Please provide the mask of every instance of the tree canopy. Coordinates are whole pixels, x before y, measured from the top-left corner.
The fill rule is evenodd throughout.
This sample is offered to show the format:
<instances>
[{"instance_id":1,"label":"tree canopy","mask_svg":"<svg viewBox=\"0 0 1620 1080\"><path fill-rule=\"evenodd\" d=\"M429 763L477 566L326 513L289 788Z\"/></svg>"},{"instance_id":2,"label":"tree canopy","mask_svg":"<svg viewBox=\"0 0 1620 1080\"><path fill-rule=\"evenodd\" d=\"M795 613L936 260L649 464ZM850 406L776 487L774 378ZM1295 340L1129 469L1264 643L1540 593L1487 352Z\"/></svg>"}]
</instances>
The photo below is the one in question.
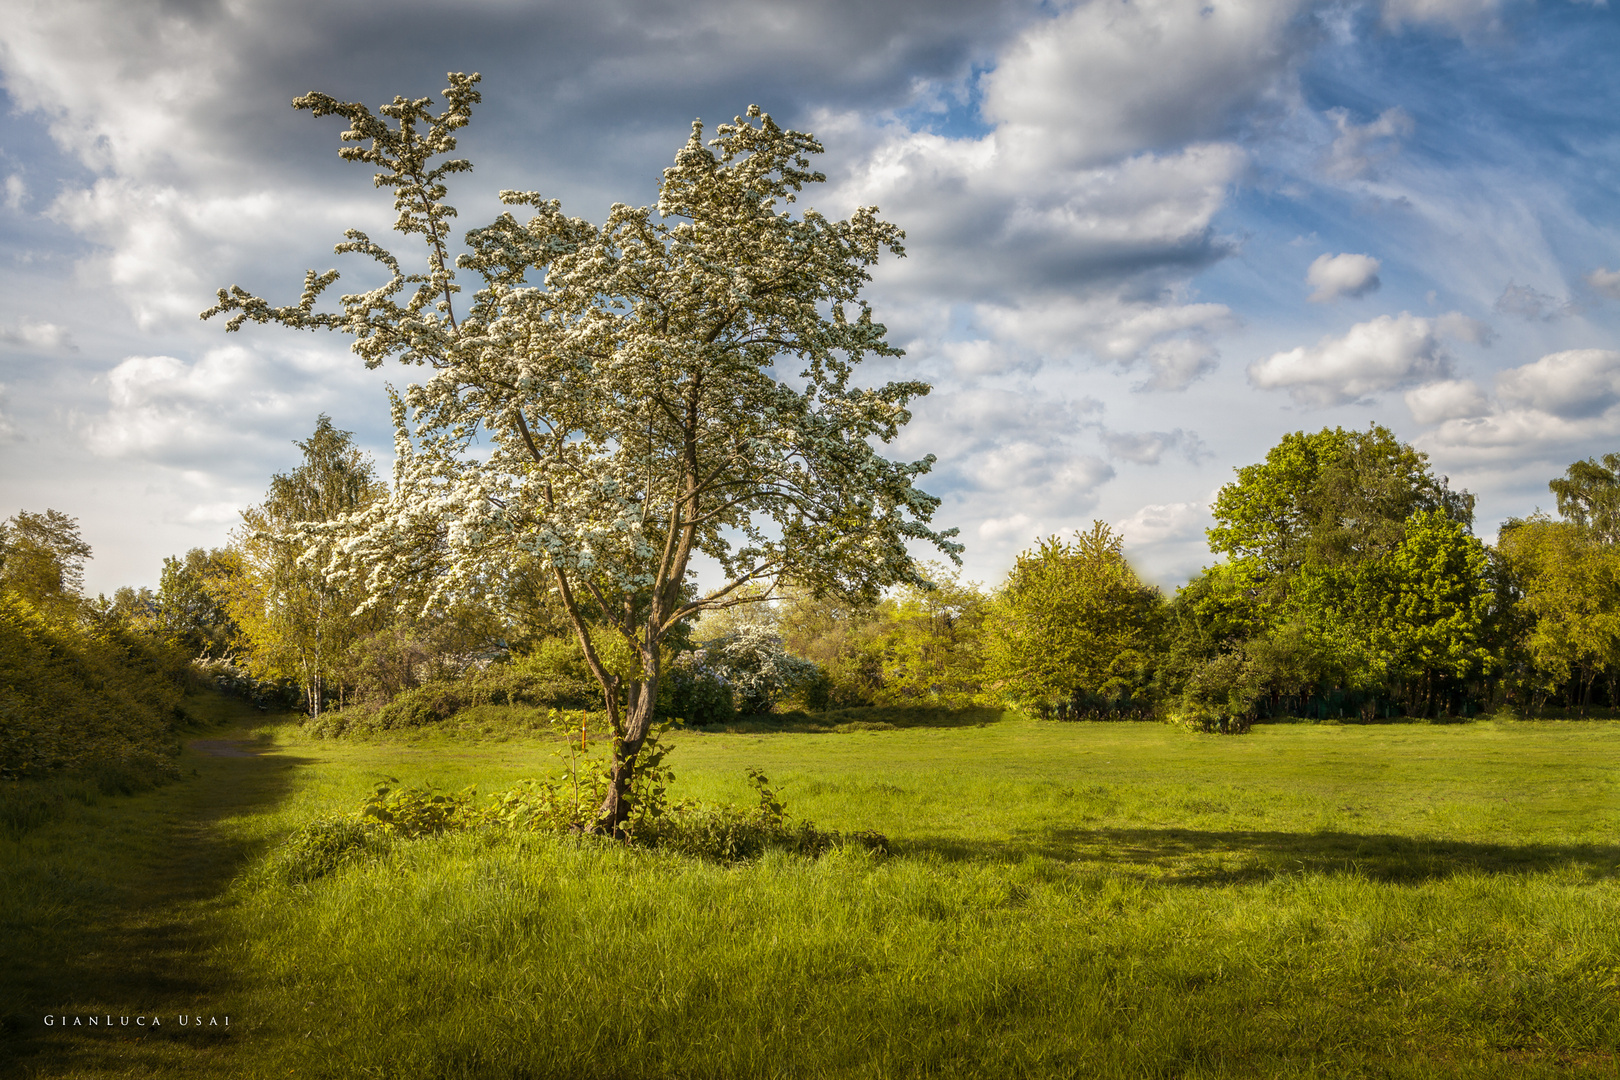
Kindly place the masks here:
<instances>
[{"instance_id":1,"label":"tree canopy","mask_svg":"<svg viewBox=\"0 0 1620 1080\"><path fill-rule=\"evenodd\" d=\"M348 120L341 157L377 167L376 184L394 191L397 231L422 242L426 268L408 274L393 253L355 229L336 250L373 258L390 276L378 289L341 297L337 312L316 309L338 272L308 272L299 302L278 307L237 286L223 291L205 318L230 312L229 330L249 321L345 332L370 367L392 356L431 372L393 400L397 462L389 496L345 520L330 571L363 580L373 598L427 574L438 597L467 587L494 562L527 554L543 560L595 675L618 738L614 777L600 827L615 828L626 812L634 761L651 723L664 638L694 614L747 599L737 592L749 583L796 584L814 591L872 600L895 583L924 584L907 546L917 540L955 557L954 532L929 527L939 501L913 484L934 461L891 462L872 448L895 438L926 385L911 380L864 387L854 376L864 358L900 356L860 295L882 253L903 254L901 231L864 206L842 221L793 207L803 190L826 179L809 165L822 146L809 134L782 129L755 106L705 140L700 122L663 174L656 206L614 205L602 225L564 216L558 203L533 192L502 191L502 202L531 210L526 221L509 212L465 234L466 251L452 259L447 179L472 167L451 153L478 100L477 76L451 74L442 112L428 99L397 98L378 112L317 93L298 98L295 107ZM603 661L603 633L629 646L640 668L627 676ZM722 580L698 591L690 573L696 556L713 560ZM459 304L460 272L477 283L468 303Z\"/></svg>"}]
</instances>

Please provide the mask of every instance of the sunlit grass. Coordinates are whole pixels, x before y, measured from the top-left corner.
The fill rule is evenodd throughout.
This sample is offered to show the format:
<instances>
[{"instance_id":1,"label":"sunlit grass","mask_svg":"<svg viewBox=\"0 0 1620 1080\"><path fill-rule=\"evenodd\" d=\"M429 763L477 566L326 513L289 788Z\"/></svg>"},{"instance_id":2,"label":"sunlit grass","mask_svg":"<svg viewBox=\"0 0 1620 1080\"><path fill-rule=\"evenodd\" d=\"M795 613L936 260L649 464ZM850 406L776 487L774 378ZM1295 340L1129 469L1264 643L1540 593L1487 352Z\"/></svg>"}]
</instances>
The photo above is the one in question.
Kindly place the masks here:
<instances>
[{"instance_id":1,"label":"sunlit grass","mask_svg":"<svg viewBox=\"0 0 1620 1080\"><path fill-rule=\"evenodd\" d=\"M395 843L386 855L293 889L248 872L261 852L316 814L352 809L379 779L488 791L557 766L564 739L513 714L471 717L458 729L369 741L309 740L290 724L262 723L270 751L254 759L195 758L199 777L42 830L10 856L33 885L6 890L7 931L48 915L63 926L120 903L196 912L187 940L201 969L194 992L238 1010L229 1042L91 1055L67 1043L43 1075L113 1075L148 1066L161 1074L347 1076L1613 1076L1620 1061L1620 726L1609 722L1488 720L1458 725L1274 725L1244 737L1203 736L1152 724L1062 724L966 712L958 715L810 717L674 734L675 797L749 800L748 767L763 768L795 814L828 829L886 833L893 856L846 849L813 861L779 854L732 867L580 839L478 833ZM154 840L116 866L137 885L96 878L83 856L112 846L134 853L187 818L181 790L235 870L179 905L150 891ZM54 906L18 900L54 879ZM52 947L70 954L73 937L64 929Z\"/></svg>"}]
</instances>

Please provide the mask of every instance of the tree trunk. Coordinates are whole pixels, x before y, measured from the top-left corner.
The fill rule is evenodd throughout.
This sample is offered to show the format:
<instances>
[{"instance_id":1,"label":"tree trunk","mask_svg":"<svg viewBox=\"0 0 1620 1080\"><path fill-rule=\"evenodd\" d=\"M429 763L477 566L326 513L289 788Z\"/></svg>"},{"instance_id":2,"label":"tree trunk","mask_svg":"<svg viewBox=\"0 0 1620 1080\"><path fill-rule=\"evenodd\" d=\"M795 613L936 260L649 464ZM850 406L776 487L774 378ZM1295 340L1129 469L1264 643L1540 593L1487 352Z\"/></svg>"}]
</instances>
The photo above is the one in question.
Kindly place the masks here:
<instances>
[{"instance_id":1,"label":"tree trunk","mask_svg":"<svg viewBox=\"0 0 1620 1080\"><path fill-rule=\"evenodd\" d=\"M632 791L637 757L650 730L657 696L658 673L653 670L645 680L630 683L628 708L624 719L623 730L614 732L613 757L607 794L599 810L597 820L589 831L596 834L624 837L623 827L633 808Z\"/></svg>"}]
</instances>

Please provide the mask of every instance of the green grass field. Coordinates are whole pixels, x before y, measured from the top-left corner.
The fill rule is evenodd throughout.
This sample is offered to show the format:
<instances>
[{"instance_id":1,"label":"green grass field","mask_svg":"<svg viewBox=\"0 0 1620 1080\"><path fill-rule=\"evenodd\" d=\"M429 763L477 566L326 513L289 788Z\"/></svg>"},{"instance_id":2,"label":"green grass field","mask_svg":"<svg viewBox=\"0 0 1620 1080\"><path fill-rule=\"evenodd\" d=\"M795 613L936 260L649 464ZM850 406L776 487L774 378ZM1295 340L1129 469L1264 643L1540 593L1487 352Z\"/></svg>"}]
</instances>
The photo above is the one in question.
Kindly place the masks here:
<instances>
[{"instance_id":1,"label":"green grass field","mask_svg":"<svg viewBox=\"0 0 1620 1080\"><path fill-rule=\"evenodd\" d=\"M846 848L814 860L779 854L734 867L580 839L481 832L397 843L386 857L292 888L253 871L275 842L318 813L352 809L380 778L491 790L556 766L556 741L493 709L452 734L376 743L322 742L219 703L242 726L203 737L246 740L246 756L188 753L186 782L68 809L58 821L0 841L0 951L6 1064L13 1076L429 1077L1620 1076L1620 723L1492 720L1453 725L1262 725L1245 737L1202 736L1155 724L1047 724L985 712L930 714L872 711L674 736L675 795L747 801L749 766L764 769L794 814L830 829L886 833L891 855ZM160 1016L162 1029L44 1027L43 1015ZM179 1014L230 1017L230 1027L178 1027Z\"/></svg>"}]
</instances>

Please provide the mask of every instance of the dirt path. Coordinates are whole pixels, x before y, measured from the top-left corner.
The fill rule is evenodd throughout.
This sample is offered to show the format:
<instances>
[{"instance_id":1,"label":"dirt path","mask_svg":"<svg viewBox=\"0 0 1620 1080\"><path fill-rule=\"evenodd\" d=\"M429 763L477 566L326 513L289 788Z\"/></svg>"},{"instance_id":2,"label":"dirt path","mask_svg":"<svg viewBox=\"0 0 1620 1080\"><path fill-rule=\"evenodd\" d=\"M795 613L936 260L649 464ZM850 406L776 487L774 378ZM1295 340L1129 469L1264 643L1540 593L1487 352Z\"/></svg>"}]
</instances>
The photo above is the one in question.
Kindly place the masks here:
<instances>
[{"instance_id":1,"label":"dirt path","mask_svg":"<svg viewBox=\"0 0 1620 1080\"><path fill-rule=\"evenodd\" d=\"M226 821L272 805L284 797L300 759L269 752L264 745L231 735L265 717L233 702L219 706L237 724L220 735L192 740L182 761L185 780L132 797L108 799L73 820L46 826L26 836L13 855L16 886L0 899L0 967L0 1037L0 1075L30 1077L229 1076L231 1052L252 1019L242 1014L232 973L219 966L216 952L228 884L255 851ZM205 1018L202 1026L178 1023L181 1016Z\"/></svg>"}]
</instances>

